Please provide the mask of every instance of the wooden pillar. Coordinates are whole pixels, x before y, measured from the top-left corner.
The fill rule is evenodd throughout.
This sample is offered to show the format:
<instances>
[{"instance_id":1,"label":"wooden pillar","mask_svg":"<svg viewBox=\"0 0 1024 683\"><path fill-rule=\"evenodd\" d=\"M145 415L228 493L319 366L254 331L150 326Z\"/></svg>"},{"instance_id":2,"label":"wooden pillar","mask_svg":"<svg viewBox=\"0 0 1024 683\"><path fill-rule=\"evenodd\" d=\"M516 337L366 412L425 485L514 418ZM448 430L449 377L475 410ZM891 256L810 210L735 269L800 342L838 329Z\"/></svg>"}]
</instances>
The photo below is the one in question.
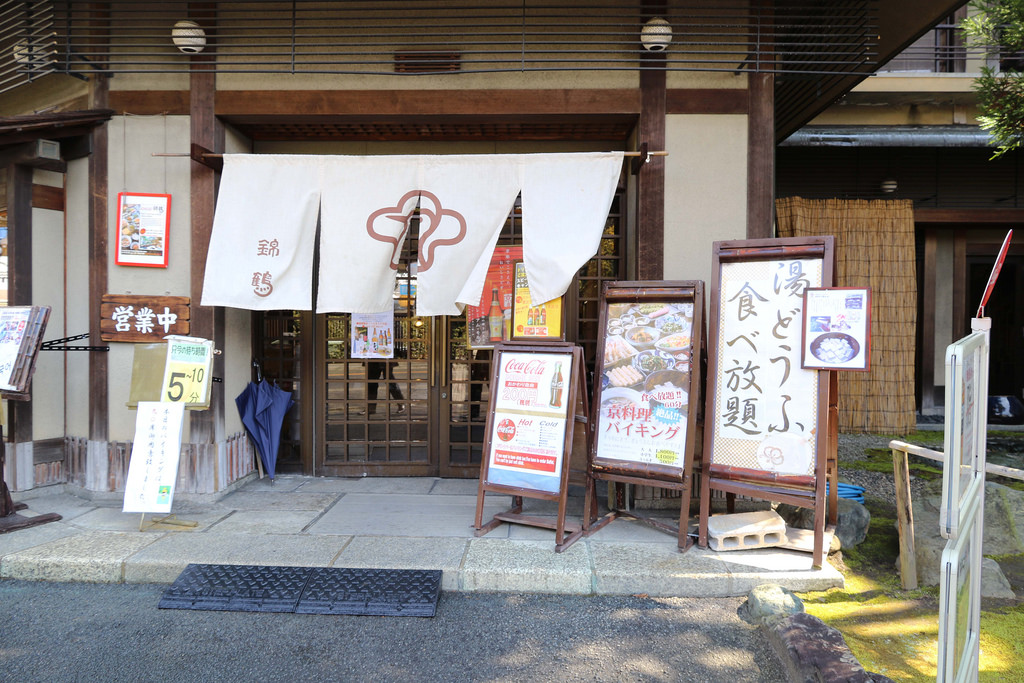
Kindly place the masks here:
<instances>
[{"instance_id":1,"label":"wooden pillar","mask_svg":"<svg viewBox=\"0 0 1024 683\"><path fill-rule=\"evenodd\" d=\"M216 174L213 168L192 159L190 173L191 265L190 289L191 303L191 335L213 340L216 349L224 349L224 309L200 306L205 274L205 265L212 227L215 204ZM191 57L192 71L190 78L190 144L214 152L221 152L223 148L223 130L218 127L215 115L216 82L214 49L209 44L204 52ZM195 443L214 443L217 439L217 426L223 424L224 404L224 384L213 384L210 409L203 411L190 411L190 442ZM211 3L195 3L190 8L190 16L203 26L203 18L215 18L215 9ZM224 377L223 356L214 356L213 377ZM213 20L204 25L208 36L212 34Z\"/></svg>"},{"instance_id":2,"label":"wooden pillar","mask_svg":"<svg viewBox=\"0 0 1024 683\"><path fill-rule=\"evenodd\" d=\"M752 5L757 21L751 26L751 39L749 48L753 57L753 71L748 74L748 104L747 235L748 239L774 238L775 132L774 100L775 34L774 3L767 0L756 0Z\"/></svg>"},{"instance_id":3,"label":"wooden pillar","mask_svg":"<svg viewBox=\"0 0 1024 683\"><path fill-rule=\"evenodd\" d=\"M774 75L767 73L753 73L749 75L748 134L747 203L747 239L769 238L774 236L775 133L774 108Z\"/></svg>"},{"instance_id":4,"label":"wooden pillar","mask_svg":"<svg viewBox=\"0 0 1024 683\"><path fill-rule=\"evenodd\" d=\"M664 264L665 157L653 156L640 165L637 175L638 200L637 213L637 278L641 280L659 280L663 278ZM639 124L639 144L646 144L649 151L665 150L666 141L666 85L665 56L659 53L647 53L642 56L640 74L641 108Z\"/></svg>"},{"instance_id":5,"label":"wooden pillar","mask_svg":"<svg viewBox=\"0 0 1024 683\"><path fill-rule=\"evenodd\" d=\"M13 163L7 168L8 254L10 266L8 288L8 306L32 306L32 189L33 167ZM11 401L7 402L11 426L5 431L13 443L31 442L33 438L32 401Z\"/></svg>"}]
</instances>

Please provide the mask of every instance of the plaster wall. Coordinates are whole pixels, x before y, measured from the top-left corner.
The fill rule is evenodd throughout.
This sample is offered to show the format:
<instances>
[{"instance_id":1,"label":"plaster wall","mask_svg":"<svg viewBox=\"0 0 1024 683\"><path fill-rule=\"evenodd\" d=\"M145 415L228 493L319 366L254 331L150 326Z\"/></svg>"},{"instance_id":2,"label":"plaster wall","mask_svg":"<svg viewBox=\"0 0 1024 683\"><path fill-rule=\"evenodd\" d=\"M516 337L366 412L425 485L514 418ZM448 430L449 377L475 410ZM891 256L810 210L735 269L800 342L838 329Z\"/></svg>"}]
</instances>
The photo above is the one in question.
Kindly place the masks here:
<instances>
[{"instance_id":1,"label":"plaster wall","mask_svg":"<svg viewBox=\"0 0 1024 683\"><path fill-rule=\"evenodd\" d=\"M64 212L48 209L32 208L32 304L38 306L50 306L51 310L43 340L65 337L64 315L66 308L64 294L64 271L62 265L65 258L64 225ZM64 437L64 352L39 351L31 386L33 440ZM62 174L40 171L35 171L33 180L36 184L60 187L63 182Z\"/></svg>"},{"instance_id":2,"label":"plaster wall","mask_svg":"<svg viewBox=\"0 0 1024 683\"><path fill-rule=\"evenodd\" d=\"M89 270L89 162L87 157L69 162L67 166L65 195L67 230L66 242L67 260L67 286L66 293L67 337L88 332L90 323ZM66 415L66 436L89 437L89 359L92 352L74 351L63 353L67 367L64 407ZM91 342L87 339L71 343L85 345Z\"/></svg>"},{"instance_id":3,"label":"plaster wall","mask_svg":"<svg viewBox=\"0 0 1024 683\"><path fill-rule=\"evenodd\" d=\"M107 293L190 296L191 251L190 184L190 160L178 157L152 157L153 153L188 151L190 142L189 118L185 116L158 116L115 116L108 124L108 276ZM116 242L114 228L120 192L165 193L171 195L169 235L166 242L169 249L168 268L155 268L114 265ZM134 431L135 411L127 408L135 344L111 342L108 379L109 403L109 437L111 441L130 440ZM188 441L187 428L182 440Z\"/></svg>"},{"instance_id":4,"label":"plaster wall","mask_svg":"<svg viewBox=\"0 0 1024 683\"><path fill-rule=\"evenodd\" d=\"M664 258L664 278L669 279L703 280L707 287L711 277L712 242L719 240L743 239L746 235L747 116L742 115L670 115L666 121L666 166Z\"/></svg>"}]
</instances>

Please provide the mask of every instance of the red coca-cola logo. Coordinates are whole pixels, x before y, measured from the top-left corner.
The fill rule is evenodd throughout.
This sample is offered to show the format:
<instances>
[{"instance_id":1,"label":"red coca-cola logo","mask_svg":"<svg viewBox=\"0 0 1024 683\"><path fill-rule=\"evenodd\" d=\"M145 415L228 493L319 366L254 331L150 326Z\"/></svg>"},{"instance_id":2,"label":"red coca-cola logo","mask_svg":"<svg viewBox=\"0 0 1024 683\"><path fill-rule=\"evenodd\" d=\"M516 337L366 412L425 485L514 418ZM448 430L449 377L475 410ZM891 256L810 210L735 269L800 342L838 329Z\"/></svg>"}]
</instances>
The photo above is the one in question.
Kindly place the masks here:
<instances>
[{"instance_id":1,"label":"red coca-cola logo","mask_svg":"<svg viewBox=\"0 0 1024 683\"><path fill-rule=\"evenodd\" d=\"M545 372L546 365L544 361L535 360L531 360L524 362L513 359L509 359L505 366L505 372L514 372L524 374L533 374L540 375Z\"/></svg>"},{"instance_id":2,"label":"red coca-cola logo","mask_svg":"<svg viewBox=\"0 0 1024 683\"><path fill-rule=\"evenodd\" d=\"M501 420L497 426L496 430L498 438L503 441L507 442L511 440L515 437L516 430L514 422L511 420L506 418Z\"/></svg>"}]
</instances>

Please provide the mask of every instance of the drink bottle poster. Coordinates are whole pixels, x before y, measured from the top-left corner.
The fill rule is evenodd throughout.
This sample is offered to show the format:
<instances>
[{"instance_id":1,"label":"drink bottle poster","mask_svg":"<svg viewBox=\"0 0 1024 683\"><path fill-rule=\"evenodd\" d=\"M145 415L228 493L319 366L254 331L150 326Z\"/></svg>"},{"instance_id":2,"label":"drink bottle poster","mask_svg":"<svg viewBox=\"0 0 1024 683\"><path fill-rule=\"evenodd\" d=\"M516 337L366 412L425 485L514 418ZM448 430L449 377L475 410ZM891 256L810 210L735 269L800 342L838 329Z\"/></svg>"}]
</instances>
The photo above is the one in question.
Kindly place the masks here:
<instances>
[{"instance_id":1,"label":"drink bottle poster","mask_svg":"<svg viewBox=\"0 0 1024 683\"><path fill-rule=\"evenodd\" d=\"M372 358L377 359L394 357L394 312L373 313L351 314L351 358Z\"/></svg>"},{"instance_id":2,"label":"drink bottle poster","mask_svg":"<svg viewBox=\"0 0 1024 683\"><path fill-rule=\"evenodd\" d=\"M557 298L536 306L532 302L524 261L515 263L515 287L512 318L512 339L540 341L545 340L560 340L564 339L563 326L563 298Z\"/></svg>"},{"instance_id":3,"label":"drink bottle poster","mask_svg":"<svg viewBox=\"0 0 1024 683\"><path fill-rule=\"evenodd\" d=\"M514 352L504 352L499 357L493 401L494 409L488 466L488 483L525 488L552 493L558 493L562 474L568 411L568 384L573 376L573 354Z\"/></svg>"},{"instance_id":4,"label":"drink bottle poster","mask_svg":"<svg viewBox=\"0 0 1024 683\"><path fill-rule=\"evenodd\" d=\"M494 250L485 280L481 301L475 306L471 305L466 307L469 346L475 349L493 348L495 342L506 341L512 338L512 313L514 304L515 282L515 263L523 259L523 250L522 246L506 247L497 246Z\"/></svg>"}]
</instances>

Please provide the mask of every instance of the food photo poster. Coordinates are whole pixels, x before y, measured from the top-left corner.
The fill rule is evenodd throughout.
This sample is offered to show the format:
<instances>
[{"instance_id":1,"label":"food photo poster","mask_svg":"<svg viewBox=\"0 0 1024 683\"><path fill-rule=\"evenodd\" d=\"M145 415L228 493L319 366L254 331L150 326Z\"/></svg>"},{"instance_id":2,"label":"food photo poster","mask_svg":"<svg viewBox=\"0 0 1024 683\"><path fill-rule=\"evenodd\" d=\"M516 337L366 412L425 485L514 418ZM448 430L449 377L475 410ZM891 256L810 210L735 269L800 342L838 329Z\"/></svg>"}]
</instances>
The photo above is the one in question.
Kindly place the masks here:
<instances>
[{"instance_id":1,"label":"food photo poster","mask_svg":"<svg viewBox=\"0 0 1024 683\"><path fill-rule=\"evenodd\" d=\"M128 193L123 192L118 194L117 225L117 247L115 259L117 265L167 268L168 264L168 250L167 245L170 220L170 210L171 194Z\"/></svg>"},{"instance_id":2,"label":"food photo poster","mask_svg":"<svg viewBox=\"0 0 1024 683\"><path fill-rule=\"evenodd\" d=\"M806 369L850 370L869 371L870 349L870 288L807 288L805 292L802 367Z\"/></svg>"}]
</instances>

